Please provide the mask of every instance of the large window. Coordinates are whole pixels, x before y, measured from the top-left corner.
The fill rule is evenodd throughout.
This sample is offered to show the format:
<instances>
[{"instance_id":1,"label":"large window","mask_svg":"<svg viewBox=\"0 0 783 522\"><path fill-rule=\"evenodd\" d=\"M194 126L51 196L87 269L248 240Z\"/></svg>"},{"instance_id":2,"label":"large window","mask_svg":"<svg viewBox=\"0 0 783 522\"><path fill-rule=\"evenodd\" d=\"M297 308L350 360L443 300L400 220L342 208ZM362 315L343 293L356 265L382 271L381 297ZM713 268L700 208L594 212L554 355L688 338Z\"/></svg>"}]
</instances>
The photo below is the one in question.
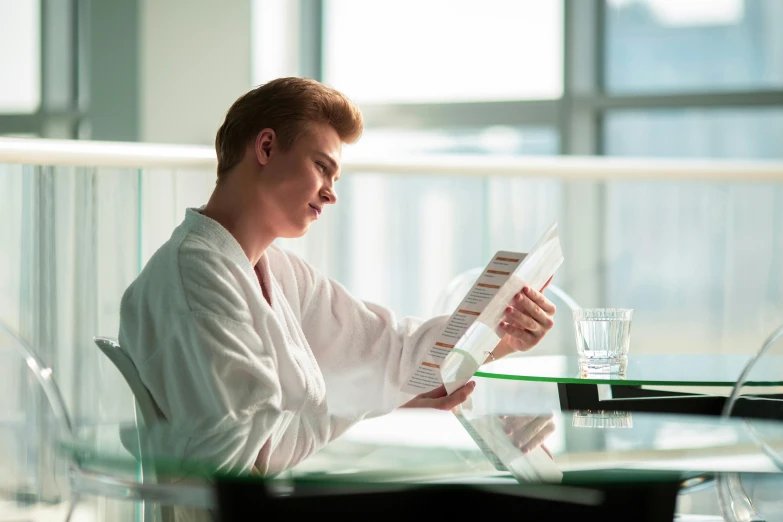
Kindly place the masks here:
<instances>
[{"instance_id":1,"label":"large window","mask_svg":"<svg viewBox=\"0 0 783 522\"><path fill-rule=\"evenodd\" d=\"M485 0L479 5L469 0L398 0L394 1L326 0L324 11L324 42L323 53L325 81L347 92L359 103L479 101L558 98L562 93L562 0Z\"/></svg>"},{"instance_id":2,"label":"large window","mask_svg":"<svg viewBox=\"0 0 783 522\"><path fill-rule=\"evenodd\" d=\"M783 89L783 33L779 30L783 19L783 2L770 0L609 0L606 12L606 85L613 92L661 92L755 89Z\"/></svg>"},{"instance_id":3,"label":"large window","mask_svg":"<svg viewBox=\"0 0 783 522\"><path fill-rule=\"evenodd\" d=\"M390 306L402 315L429 316L440 292L456 274L482 265L496 250L522 248L536 241L536 234L554 219L556 215L536 216L536 209L550 209L555 213L559 183L555 181L476 178L464 178L457 181L449 177L415 176L397 177L375 173L371 174L353 173L343 176L337 187L341 204L326 211L337 215L333 227L341 232L330 239L335 247L333 275L364 298ZM394 155L449 154L554 154L557 149L556 132L552 129L492 127L479 129L369 130L362 138L361 153L372 157ZM514 200L536 200L536 205L515 210ZM316 224L314 234L322 232Z\"/></svg>"},{"instance_id":4,"label":"large window","mask_svg":"<svg viewBox=\"0 0 783 522\"><path fill-rule=\"evenodd\" d=\"M38 0L0 0L0 79L0 113L22 114L36 112L40 102L40 6Z\"/></svg>"},{"instance_id":5,"label":"large window","mask_svg":"<svg viewBox=\"0 0 783 522\"><path fill-rule=\"evenodd\" d=\"M87 114L97 92L88 93L88 81L87 58L90 52L86 29L89 9L78 0L62 0L47 2L40 0L0 0L0 135L55 138L77 138L89 129ZM104 100L111 111L115 107L129 105L117 89L108 92ZM117 39L113 33L111 43L100 48L112 49ZM101 70L96 76L109 79L111 75ZM122 62L117 68L130 66Z\"/></svg>"},{"instance_id":6,"label":"large window","mask_svg":"<svg viewBox=\"0 0 783 522\"><path fill-rule=\"evenodd\" d=\"M783 155L783 38L783 2L773 0L577 0L465 2L365 2L350 0L323 0L320 20L319 77L356 99L365 114L366 132L353 152L370 155L465 154L601 154L638 157L780 159ZM481 178L396 177L377 173L344 177L340 202L328 232L316 229L308 241L291 243L362 297L388 304L401 314L428 315L439 291L458 273L483 264L496 249L526 249L553 218L560 220L566 262L555 281L585 306L626 306L635 308L636 351L695 350L752 351L783 311L783 228L783 188L776 184L669 181L579 182L494 177L489 171ZM556 338L552 351L567 350L567 327Z\"/></svg>"},{"instance_id":7,"label":"large window","mask_svg":"<svg viewBox=\"0 0 783 522\"><path fill-rule=\"evenodd\" d=\"M763 331L772 327L783 312L783 226L783 185L707 182L608 183L606 198L607 259L613 260L606 282L608 299L618 302L632 302L645 311L646 318L638 323L646 339L672 351L686 351L705 344L728 351L744 351L756 346ZM664 109L618 111L608 114L605 121L605 149L608 154L627 156L748 158L783 159L783 107L767 109L752 108Z\"/></svg>"}]
</instances>

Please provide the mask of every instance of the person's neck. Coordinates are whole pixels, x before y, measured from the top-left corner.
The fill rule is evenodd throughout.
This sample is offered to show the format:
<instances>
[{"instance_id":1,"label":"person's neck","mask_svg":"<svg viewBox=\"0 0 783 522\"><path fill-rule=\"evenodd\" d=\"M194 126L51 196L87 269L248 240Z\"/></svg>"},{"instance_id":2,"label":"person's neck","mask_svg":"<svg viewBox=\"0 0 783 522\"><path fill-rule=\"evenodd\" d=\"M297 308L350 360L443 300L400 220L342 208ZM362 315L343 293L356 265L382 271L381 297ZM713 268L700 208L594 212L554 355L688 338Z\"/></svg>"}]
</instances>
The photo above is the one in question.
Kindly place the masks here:
<instances>
[{"instance_id":1,"label":"person's neck","mask_svg":"<svg viewBox=\"0 0 783 522\"><path fill-rule=\"evenodd\" d=\"M255 205L251 205L248 199L242 196L247 193L237 186L232 186L230 178L219 182L201 213L222 225L236 240L244 251L252 266L257 264L267 248L272 244L275 238L273 233L264 227L264 221L258 213L262 210Z\"/></svg>"}]
</instances>

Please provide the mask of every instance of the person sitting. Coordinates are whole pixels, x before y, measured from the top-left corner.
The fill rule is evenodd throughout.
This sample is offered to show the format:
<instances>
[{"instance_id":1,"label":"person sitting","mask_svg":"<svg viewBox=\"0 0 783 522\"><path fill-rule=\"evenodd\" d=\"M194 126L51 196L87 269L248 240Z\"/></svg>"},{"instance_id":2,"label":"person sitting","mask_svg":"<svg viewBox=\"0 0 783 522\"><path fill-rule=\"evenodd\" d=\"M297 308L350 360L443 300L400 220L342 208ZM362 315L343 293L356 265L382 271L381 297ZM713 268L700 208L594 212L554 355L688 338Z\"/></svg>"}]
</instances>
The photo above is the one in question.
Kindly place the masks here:
<instances>
[{"instance_id":1,"label":"person sitting","mask_svg":"<svg viewBox=\"0 0 783 522\"><path fill-rule=\"evenodd\" d=\"M472 381L448 396L442 387L414 397L399 391L445 324L447 317L398 319L390 309L357 298L297 256L275 245L275 239L301 237L336 201L343 144L355 143L363 131L361 111L343 94L316 81L303 78L279 78L249 91L233 103L216 135L217 183L205 207L186 209L184 220L153 255L121 300L119 340L167 421L165 446L170 457L208 462L216 469L274 475L301 462L362 419L382 415L402 406L450 409L466 400L476 385ZM507 310L502 327L507 333L492 352L495 359L534 347L552 327L555 308L538 290L524 289Z\"/></svg>"}]
</instances>

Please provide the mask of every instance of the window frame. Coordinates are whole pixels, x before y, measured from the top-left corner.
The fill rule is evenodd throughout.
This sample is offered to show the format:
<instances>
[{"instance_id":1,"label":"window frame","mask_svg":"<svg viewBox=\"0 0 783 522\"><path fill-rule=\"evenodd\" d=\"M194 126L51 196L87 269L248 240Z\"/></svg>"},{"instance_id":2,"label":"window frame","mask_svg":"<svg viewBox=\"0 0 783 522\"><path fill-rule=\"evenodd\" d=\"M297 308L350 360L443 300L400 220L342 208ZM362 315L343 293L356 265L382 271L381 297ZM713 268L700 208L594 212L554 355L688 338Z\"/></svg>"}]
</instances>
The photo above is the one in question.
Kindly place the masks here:
<instances>
[{"instance_id":1,"label":"window frame","mask_svg":"<svg viewBox=\"0 0 783 522\"><path fill-rule=\"evenodd\" d=\"M366 128L422 129L526 124L556 128L559 139L559 155L605 155L604 120L608 112L641 109L702 108L783 107L783 88L720 92L704 91L628 94L614 94L605 87L605 57L607 5L605 0L563 0L563 94L559 99L485 102L362 104ZM605 233L607 189L605 183L571 183L563 185L563 202L566 219L561 225L570 250L581 254L564 269L568 273L591 273L601 266L607 247ZM323 81L324 0L301 0L303 11L313 11L302 18L302 63L312 65L302 69L302 74ZM581 302L605 302L606 284L603 276L584 284L582 292L574 297Z\"/></svg>"},{"instance_id":2,"label":"window frame","mask_svg":"<svg viewBox=\"0 0 783 522\"><path fill-rule=\"evenodd\" d=\"M141 18L140 0L126 0L122 2L92 2L81 0L40 0L40 105L35 112L24 114L0 113L0 135L19 134L32 135L42 138L73 139L107 139L119 141L135 141L139 139L139 73ZM99 69L102 74L92 74Z\"/></svg>"}]
</instances>

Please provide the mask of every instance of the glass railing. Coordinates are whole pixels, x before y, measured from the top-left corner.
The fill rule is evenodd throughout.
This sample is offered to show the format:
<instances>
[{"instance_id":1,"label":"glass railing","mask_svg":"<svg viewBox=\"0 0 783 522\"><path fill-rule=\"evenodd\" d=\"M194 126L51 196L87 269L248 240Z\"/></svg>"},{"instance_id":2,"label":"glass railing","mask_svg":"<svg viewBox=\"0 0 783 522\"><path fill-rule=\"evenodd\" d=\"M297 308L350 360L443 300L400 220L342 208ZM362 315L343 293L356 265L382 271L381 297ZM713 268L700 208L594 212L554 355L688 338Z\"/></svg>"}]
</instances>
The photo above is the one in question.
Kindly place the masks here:
<instances>
[{"instance_id":1,"label":"glass railing","mask_svg":"<svg viewBox=\"0 0 783 522\"><path fill-rule=\"evenodd\" d=\"M634 308L634 352L752 352L783 317L783 189L783 162L772 162L475 155L360 156L347 147L338 189L341 204L329 209L304 239L281 242L362 297L391 307L400 315L430 316L439 292L458 274L484 264L495 250L527 250L549 223L558 218L566 261L557 275L557 284L584 306L617 306ZM76 392L79 370L107 376L112 371L92 347L92 335L117 335L121 294L184 216L185 207L204 205L214 185L215 156L210 147L13 139L0 140L0 317L45 352L59 372L75 418L117 411L116 403L89 390ZM567 353L573 336L570 318L563 316L539 353ZM117 376L111 375L95 387L111 384Z\"/></svg>"},{"instance_id":2,"label":"glass railing","mask_svg":"<svg viewBox=\"0 0 783 522\"><path fill-rule=\"evenodd\" d=\"M634 307L633 353L753 353L783 317L783 162L725 161L474 155L361 156L346 148L341 179L337 186L341 204L328 210L305 238L280 242L363 298L388 305L401 315L429 316L440 291L458 274L484 264L495 250L527 250L551 221L558 219L565 261L555 283L584 306ZM0 318L39 351L40 356L54 371L76 427L120 424L134 418L132 395L118 372L92 342L95 335L117 336L121 294L182 219L186 208L205 204L215 183L215 155L210 147L196 147L0 138ZM571 317L561 314L554 330L535 351L538 355L570 353L573 348ZM0 395L11 411L18 411L18 368L1 366Z\"/></svg>"},{"instance_id":3,"label":"glass railing","mask_svg":"<svg viewBox=\"0 0 783 522\"><path fill-rule=\"evenodd\" d=\"M583 306L634 307L634 353L752 353L783 316L783 162L476 155L417 155L401 157L353 154L347 146L338 191L341 203L329 209L304 239L280 241L363 298L388 305L400 315L430 316L439 293L458 274L484 264L499 249L525 251L552 220L559 219L565 262L555 282ZM121 294L181 220L187 207L204 205L214 185L215 155L210 147L13 139L3 138L0 147L0 317L31 342L57 370L75 419L113 418L128 405L127 394L95 393L113 387L119 376L92 344L93 335L117 336ZM538 354L571 353L573 332L570 317L563 314ZM87 384L80 375L98 376Z\"/></svg>"}]
</instances>

